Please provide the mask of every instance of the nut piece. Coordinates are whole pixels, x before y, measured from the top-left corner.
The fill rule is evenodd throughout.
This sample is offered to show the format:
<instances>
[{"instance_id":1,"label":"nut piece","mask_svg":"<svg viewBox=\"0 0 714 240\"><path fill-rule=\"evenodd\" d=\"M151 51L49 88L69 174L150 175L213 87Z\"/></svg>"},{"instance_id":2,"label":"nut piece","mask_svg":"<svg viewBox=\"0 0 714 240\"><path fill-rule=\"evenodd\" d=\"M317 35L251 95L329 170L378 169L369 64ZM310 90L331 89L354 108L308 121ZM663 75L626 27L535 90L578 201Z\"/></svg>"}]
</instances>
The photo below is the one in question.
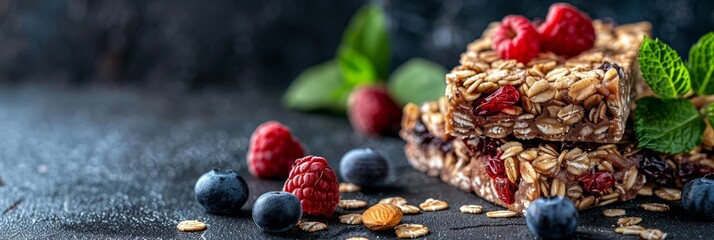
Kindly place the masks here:
<instances>
[{"instance_id":1,"label":"nut piece","mask_svg":"<svg viewBox=\"0 0 714 240\"><path fill-rule=\"evenodd\" d=\"M388 230L400 223L402 218L403 214L400 208L394 205L385 203L380 203L371 207L365 211L362 215L362 220L366 228L375 231L381 231Z\"/></svg>"},{"instance_id":2,"label":"nut piece","mask_svg":"<svg viewBox=\"0 0 714 240\"><path fill-rule=\"evenodd\" d=\"M681 199L681 191L677 189L665 188L660 188L662 189L655 190L654 193L656 196L662 199L670 201L676 201Z\"/></svg>"},{"instance_id":3,"label":"nut piece","mask_svg":"<svg viewBox=\"0 0 714 240\"><path fill-rule=\"evenodd\" d=\"M407 204L407 200L401 197L388 197L390 198L385 198L379 201L379 203L383 203L397 205L403 205Z\"/></svg>"},{"instance_id":4,"label":"nut piece","mask_svg":"<svg viewBox=\"0 0 714 240\"><path fill-rule=\"evenodd\" d=\"M301 222L298 224L298 228L304 231L310 232L314 232L323 230L327 229L327 225L323 223L319 222Z\"/></svg>"},{"instance_id":5,"label":"nut piece","mask_svg":"<svg viewBox=\"0 0 714 240\"><path fill-rule=\"evenodd\" d=\"M429 198L424 202L419 205L420 208L425 211L437 211L442 210L448 208L448 203L444 201L431 198Z\"/></svg>"},{"instance_id":6,"label":"nut piece","mask_svg":"<svg viewBox=\"0 0 714 240\"><path fill-rule=\"evenodd\" d=\"M658 240L665 239L667 235L667 234L658 229L648 229L641 231L640 234L639 234L641 238L647 240Z\"/></svg>"},{"instance_id":7,"label":"nut piece","mask_svg":"<svg viewBox=\"0 0 714 240\"><path fill-rule=\"evenodd\" d=\"M417 207L412 205L408 205L404 204L406 205L397 205L397 207L398 207L402 210L403 214L415 214L421 212L421 210Z\"/></svg>"},{"instance_id":8,"label":"nut piece","mask_svg":"<svg viewBox=\"0 0 714 240\"><path fill-rule=\"evenodd\" d=\"M339 186L339 192L344 193L358 192L361 191L361 187L355 184L351 183L340 183Z\"/></svg>"},{"instance_id":9,"label":"nut piece","mask_svg":"<svg viewBox=\"0 0 714 240\"><path fill-rule=\"evenodd\" d=\"M480 205L464 205L460 207L460 211L463 213L474 214L478 214L482 213L483 207Z\"/></svg>"},{"instance_id":10,"label":"nut piece","mask_svg":"<svg viewBox=\"0 0 714 240\"><path fill-rule=\"evenodd\" d=\"M632 226L627 226L617 227L615 230L616 233L618 233L626 235L639 235L641 231L645 230L645 228L640 226L634 225Z\"/></svg>"},{"instance_id":11,"label":"nut piece","mask_svg":"<svg viewBox=\"0 0 714 240\"><path fill-rule=\"evenodd\" d=\"M347 214L339 216L340 222L343 223L352 225L361 224L362 224L362 215L353 213L354 214Z\"/></svg>"},{"instance_id":12,"label":"nut piece","mask_svg":"<svg viewBox=\"0 0 714 240\"><path fill-rule=\"evenodd\" d=\"M177 229L180 231L185 232L190 232L203 231L207 228L206 224L197 220L186 220L181 222L177 225Z\"/></svg>"},{"instance_id":13,"label":"nut piece","mask_svg":"<svg viewBox=\"0 0 714 240\"><path fill-rule=\"evenodd\" d=\"M619 226L631 226L639 224L642 220L642 218L638 217L626 217L618 219L617 224Z\"/></svg>"},{"instance_id":14,"label":"nut piece","mask_svg":"<svg viewBox=\"0 0 714 240\"><path fill-rule=\"evenodd\" d=\"M346 200L340 200L338 206L344 209L358 209L367 206L367 202L360 200L348 199Z\"/></svg>"},{"instance_id":15,"label":"nut piece","mask_svg":"<svg viewBox=\"0 0 714 240\"><path fill-rule=\"evenodd\" d=\"M499 210L495 211L490 211L486 213L487 217L492 218L504 218L513 217L517 215L517 213L509 210Z\"/></svg>"},{"instance_id":16,"label":"nut piece","mask_svg":"<svg viewBox=\"0 0 714 240\"><path fill-rule=\"evenodd\" d=\"M603 211L603 215L607 217L625 216L626 212L624 209L607 209Z\"/></svg>"},{"instance_id":17,"label":"nut piece","mask_svg":"<svg viewBox=\"0 0 714 240\"><path fill-rule=\"evenodd\" d=\"M395 227L395 231L398 238L411 238L411 239L420 237L424 236L429 233L429 228L421 224L402 224Z\"/></svg>"},{"instance_id":18,"label":"nut piece","mask_svg":"<svg viewBox=\"0 0 714 240\"><path fill-rule=\"evenodd\" d=\"M640 204L640 207L648 211L661 212L668 211L670 207L666 204L658 203L646 203L644 204Z\"/></svg>"}]
</instances>

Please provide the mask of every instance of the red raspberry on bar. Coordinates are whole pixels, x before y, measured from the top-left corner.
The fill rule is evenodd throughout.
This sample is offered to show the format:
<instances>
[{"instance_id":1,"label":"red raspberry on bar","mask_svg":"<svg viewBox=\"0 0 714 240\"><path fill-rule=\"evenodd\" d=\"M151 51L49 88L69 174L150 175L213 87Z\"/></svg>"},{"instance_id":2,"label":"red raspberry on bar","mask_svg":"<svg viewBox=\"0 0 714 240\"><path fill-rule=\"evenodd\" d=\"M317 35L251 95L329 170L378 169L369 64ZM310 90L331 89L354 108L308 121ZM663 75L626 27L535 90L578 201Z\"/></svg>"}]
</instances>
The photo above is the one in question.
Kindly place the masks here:
<instances>
[{"instance_id":1,"label":"red raspberry on bar","mask_svg":"<svg viewBox=\"0 0 714 240\"><path fill-rule=\"evenodd\" d=\"M539 35L535 28L529 20L522 16L514 15L509 15L502 20L501 24L494 34L492 44L492 48L499 54L502 59L515 59L523 63L527 63L538 55L540 51L540 40Z\"/></svg>"}]
</instances>

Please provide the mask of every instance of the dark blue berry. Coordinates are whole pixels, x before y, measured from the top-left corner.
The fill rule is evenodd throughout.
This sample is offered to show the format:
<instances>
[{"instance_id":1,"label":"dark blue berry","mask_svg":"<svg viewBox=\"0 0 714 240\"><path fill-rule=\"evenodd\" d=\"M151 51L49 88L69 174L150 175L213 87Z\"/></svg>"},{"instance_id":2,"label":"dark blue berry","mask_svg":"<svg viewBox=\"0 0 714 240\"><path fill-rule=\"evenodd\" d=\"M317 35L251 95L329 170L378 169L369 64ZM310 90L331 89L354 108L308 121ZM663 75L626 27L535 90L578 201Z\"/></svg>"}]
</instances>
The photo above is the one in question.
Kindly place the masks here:
<instances>
[{"instance_id":1,"label":"dark blue berry","mask_svg":"<svg viewBox=\"0 0 714 240\"><path fill-rule=\"evenodd\" d=\"M689 182L683 187L681 200L684 209L689 213L696 216L702 216L714 220L714 173L711 173L702 178L695 179Z\"/></svg>"},{"instance_id":2,"label":"dark blue berry","mask_svg":"<svg viewBox=\"0 0 714 240\"><path fill-rule=\"evenodd\" d=\"M302 206L300 200L294 195L290 193L281 191L275 191L271 192L268 192L260 196L256 201L253 207L252 215L254 223L264 231L269 232L281 232L286 231L297 225L302 215Z\"/></svg>"},{"instance_id":3,"label":"dark blue berry","mask_svg":"<svg viewBox=\"0 0 714 240\"><path fill-rule=\"evenodd\" d=\"M243 178L238 175L238 173L232 170L221 170L215 169L202 175L196 183L194 190L197 201L210 213L219 214L232 214L238 212L247 201L249 190L247 185Z\"/></svg>"},{"instance_id":4,"label":"dark blue berry","mask_svg":"<svg viewBox=\"0 0 714 240\"><path fill-rule=\"evenodd\" d=\"M552 198L540 198L531 203L527 209L525 217L528 228L533 234L544 239L557 239L572 238L574 235L579 222L579 215L572 201L563 197L559 196Z\"/></svg>"},{"instance_id":5,"label":"dark blue berry","mask_svg":"<svg viewBox=\"0 0 714 240\"><path fill-rule=\"evenodd\" d=\"M346 181L363 186L375 186L385 181L388 175L389 169L387 161L384 157L372 149L370 148L362 148L360 149L353 149L346 153L342 158L340 164L340 171L342 178Z\"/></svg>"}]
</instances>

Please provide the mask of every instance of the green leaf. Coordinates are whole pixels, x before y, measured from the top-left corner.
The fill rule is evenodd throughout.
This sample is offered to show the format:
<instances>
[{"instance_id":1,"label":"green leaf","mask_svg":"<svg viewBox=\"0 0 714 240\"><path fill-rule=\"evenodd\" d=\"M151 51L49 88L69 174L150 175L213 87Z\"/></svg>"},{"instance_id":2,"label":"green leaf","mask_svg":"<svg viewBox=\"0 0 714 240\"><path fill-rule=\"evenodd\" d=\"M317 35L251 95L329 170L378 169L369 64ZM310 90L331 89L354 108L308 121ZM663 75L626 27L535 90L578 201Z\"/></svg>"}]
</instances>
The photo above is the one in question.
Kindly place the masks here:
<instances>
[{"instance_id":1,"label":"green leaf","mask_svg":"<svg viewBox=\"0 0 714 240\"><path fill-rule=\"evenodd\" d=\"M411 102L418 104L431 100L435 100L444 95L446 85L444 77L447 72L445 68L437 64L424 59L414 58L408 61L395 70L391 76L388 83L388 87L391 93L401 105Z\"/></svg>"},{"instance_id":2,"label":"green leaf","mask_svg":"<svg viewBox=\"0 0 714 240\"><path fill-rule=\"evenodd\" d=\"M302 72L292 83L283 96L283 104L290 109L307 111L324 110L336 112L344 112L346 107L346 99L351 89L346 85L342 79L339 67L336 60L330 60L326 62L309 68Z\"/></svg>"},{"instance_id":3,"label":"green leaf","mask_svg":"<svg viewBox=\"0 0 714 240\"><path fill-rule=\"evenodd\" d=\"M693 87L698 95L707 95L714 94L714 32L710 32L704 35L696 44L691 47L689 54L689 68Z\"/></svg>"},{"instance_id":4,"label":"green leaf","mask_svg":"<svg viewBox=\"0 0 714 240\"><path fill-rule=\"evenodd\" d=\"M366 56L348 46L341 46L338 53L339 68L340 68L343 78L348 85L352 87L363 84L373 83L377 80L376 71L373 65Z\"/></svg>"},{"instance_id":5,"label":"green leaf","mask_svg":"<svg viewBox=\"0 0 714 240\"><path fill-rule=\"evenodd\" d=\"M379 79L386 79L388 72L390 61L390 43L385 14L380 7L373 5L368 5L359 10L353 18L343 34L342 41L342 45L349 47L363 54L373 65Z\"/></svg>"},{"instance_id":6,"label":"green leaf","mask_svg":"<svg viewBox=\"0 0 714 240\"><path fill-rule=\"evenodd\" d=\"M708 121L710 126L714 126L714 103L709 103L703 110L703 112L705 115Z\"/></svg>"},{"instance_id":7,"label":"green leaf","mask_svg":"<svg viewBox=\"0 0 714 240\"><path fill-rule=\"evenodd\" d=\"M639 49L638 61L645 81L652 89L656 94L663 98L670 99L675 98L679 95L684 95L691 89L691 85L689 73L683 62L677 52L666 44L662 42L658 39L652 40L647 37L645 37L643 42Z\"/></svg>"},{"instance_id":8,"label":"green leaf","mask_svg":"<svg viewBox=\"0 0 714 240\"><path fill-rule=\"evenodd\" d=\"M635 130L640 147L652 149L659 152L668 153L677 153L688 152L701 143L704 130L706 126L695 106L688 99L661 99L653 97L646 97L637 101L637 107L635 110Z\"/></svg>"}]
</instances>

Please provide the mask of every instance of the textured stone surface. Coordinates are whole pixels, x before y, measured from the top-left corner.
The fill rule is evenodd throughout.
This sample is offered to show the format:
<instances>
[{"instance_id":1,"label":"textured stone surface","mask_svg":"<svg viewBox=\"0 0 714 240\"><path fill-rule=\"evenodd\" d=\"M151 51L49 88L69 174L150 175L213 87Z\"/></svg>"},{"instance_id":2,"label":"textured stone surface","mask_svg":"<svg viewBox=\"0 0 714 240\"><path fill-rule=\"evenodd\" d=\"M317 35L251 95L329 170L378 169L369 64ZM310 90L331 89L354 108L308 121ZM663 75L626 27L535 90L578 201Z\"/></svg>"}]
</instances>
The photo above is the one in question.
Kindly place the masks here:
<instances>
[{"instance_id":1,"label":"textured stone surface","mask_svg":"<svg viewBox=\"0 0 714 240\"><path fill-rule=\"evenodd\" d=\"M369 139L354 135L344 117L290 112L280 108L276 94L261 92L206 92L178 95L144 90L91 88L80 89L28 86L1 86L0 91L0 176L4 183L0 188L0 239L132 238L171 239L257 239L272 238L287 239L304 238L343 239L354 236L381 237L395 237L394 232L373 233L358 225L339 224L338 216L347 213L357 213L362 210L339 210L327 222L328 230L310 233L295 229L283 234L262 233L250 218L250 208L261 193L282 188L282 180L258 180L247 173L245 159L249 135L260 122L275 119L291 126L295 135L305 143L307 152L325 157L336 167L342 154L353 147L373 147L388 158L394 171L389 180L391 186L362 193L343 193L344 198L366 200L371 206L385 196L403 196L412 204L418 204L429 198L443 199L452 207L446 210L404 216L403 223L422 223L431 230L427 237L441 239L471 238L486 239L531 239L523 218L490 219L484 214L460 214L458 206L469 204L484 205L484 212L501 209L471 194L464 193L409 167L402 150L404 143L397 138ZM239 169L250 186L249 200L239 215L229 217L206 214L193 197L193 186L199 175L215 167ZM665 213L646 212L638 208L638 203L662 201L652 198L645 198L637 201L612 205L606 207L627 209L629 216L643 217L642 226L661 229L674 239L704 239L712 236L711 223L685 216L680 203L671 203L672 210ZM617 219L601 217L602 207L581 212L581 224L577 234L580 239L615 239L614 229ZM206 231L195 233L180 232L175 228L179 221L195 218L209 225ZM20 199L24 199L14 209L1 213Z\"/></svg>"}]
</instances>

